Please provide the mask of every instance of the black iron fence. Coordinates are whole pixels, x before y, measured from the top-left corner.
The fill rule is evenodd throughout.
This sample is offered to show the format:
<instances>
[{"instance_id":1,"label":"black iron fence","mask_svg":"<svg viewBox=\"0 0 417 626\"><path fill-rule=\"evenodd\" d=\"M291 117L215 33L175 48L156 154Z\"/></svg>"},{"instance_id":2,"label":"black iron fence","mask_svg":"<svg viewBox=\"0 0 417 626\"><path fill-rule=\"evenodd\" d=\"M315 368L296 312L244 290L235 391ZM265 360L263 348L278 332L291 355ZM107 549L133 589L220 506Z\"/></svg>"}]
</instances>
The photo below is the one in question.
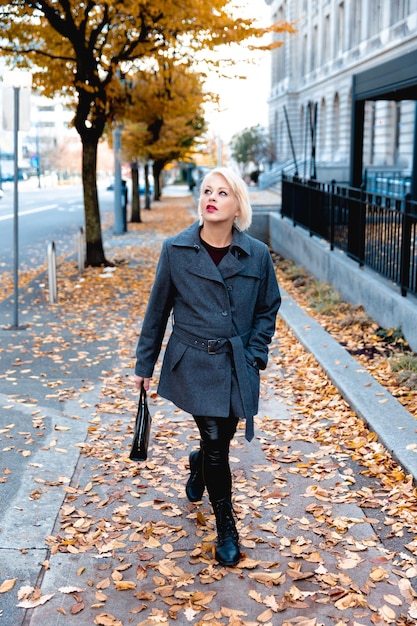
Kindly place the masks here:
<instances>
[{"instance_id":1,"label":"black iron fence","mask_svg":"<svg viewBox=\"0 0 417 626\"><path fill-rule=\"evenodd\" d=\"M306 228L311 235L316 235L328 241L332 250L336 247L342 250L362 266L366 265L399 286L403 297L409 292L417 296L417 202L411 201L408 196L403 197L393 196L333 183L321 183L315 180L302 180L296 177L282 175L282 213L295 223Z\"/></svg>"}]
</instances>

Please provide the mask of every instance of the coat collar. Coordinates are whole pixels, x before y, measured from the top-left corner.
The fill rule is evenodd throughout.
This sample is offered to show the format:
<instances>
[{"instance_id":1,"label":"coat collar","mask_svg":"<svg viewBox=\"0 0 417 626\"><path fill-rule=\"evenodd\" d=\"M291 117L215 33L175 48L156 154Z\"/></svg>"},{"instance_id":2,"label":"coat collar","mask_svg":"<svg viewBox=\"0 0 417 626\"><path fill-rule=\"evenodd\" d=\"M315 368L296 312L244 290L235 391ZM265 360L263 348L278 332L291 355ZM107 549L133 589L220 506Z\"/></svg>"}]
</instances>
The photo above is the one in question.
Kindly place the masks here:
<instances>
[{"instance_id":1,"label":"coat collar","mask_svg":"<svg viewBox=\"0 0 417 626\"><path fill-rule=\"evenodd\" d=\"M173 237L172 243L177 246L199 248L201 244L199 235L201 226L197 221L186 229ZM244 253L244 254L249 256L251 254L250 239L245 233L233 228L232 241L230 248L232 253L236 248Z\"/></svg>"}]
</instances>

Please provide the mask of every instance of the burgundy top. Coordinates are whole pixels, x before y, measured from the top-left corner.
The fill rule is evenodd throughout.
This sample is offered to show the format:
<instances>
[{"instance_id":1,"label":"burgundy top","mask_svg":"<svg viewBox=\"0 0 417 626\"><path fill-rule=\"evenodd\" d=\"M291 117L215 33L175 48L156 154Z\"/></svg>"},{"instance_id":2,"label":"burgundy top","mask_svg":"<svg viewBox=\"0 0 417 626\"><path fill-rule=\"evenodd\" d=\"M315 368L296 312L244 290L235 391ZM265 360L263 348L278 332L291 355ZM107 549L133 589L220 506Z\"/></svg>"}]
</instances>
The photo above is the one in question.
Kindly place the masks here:
<instances>
[{"instance_id":1,"label":"burgundy top","mask_svg":"<svg viewBox=\"0 0 417 626\"><path fill-rule=\"evenodd\" d=\"M229 251L230 245L223 247L216 247L212 246L206 242L200 237L201 243L207 250L215 264L218 265L223 258L227 253Z\"/></svg>"}]
</instances>

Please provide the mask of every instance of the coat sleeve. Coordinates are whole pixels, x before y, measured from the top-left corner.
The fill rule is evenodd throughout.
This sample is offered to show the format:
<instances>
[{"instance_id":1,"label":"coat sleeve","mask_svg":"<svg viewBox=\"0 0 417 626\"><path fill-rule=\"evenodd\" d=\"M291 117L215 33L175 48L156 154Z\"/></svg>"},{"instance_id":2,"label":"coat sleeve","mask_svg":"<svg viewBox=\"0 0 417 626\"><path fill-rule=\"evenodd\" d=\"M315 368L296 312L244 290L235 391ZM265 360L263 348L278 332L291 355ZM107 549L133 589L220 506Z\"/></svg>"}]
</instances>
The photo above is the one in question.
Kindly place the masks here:
<instances>
[{"instance_id":1,"label":"coat sleeve","mask_svg":"<svg viewBox=\"0 0 417 626\"><path fill-rule=\"evenodd\" d=\"M275 332L276 324L276 316L281 303L281 298L278 284L272 259L268 249L265 245L262 261L262 278L255 307L253 324L250 339L247 348L258 364L259 369L265 369L268 361L268 347Z\"/></svg>"},{"instance_id":2,"label":"coat sleeve","mask_svg":"<svg viewBox=\"0 0 417 626\"><path fill-rule=\"evenodd\" d=\"M173 306L175 289L172 280L168 256L168 245L166 240L163 245L157 266L154 283L150 294L136 350L136 356L135 373L139 376L149 378L152 376L154 368L160 352L169 316Z\"/></svg>"}]
</instances>

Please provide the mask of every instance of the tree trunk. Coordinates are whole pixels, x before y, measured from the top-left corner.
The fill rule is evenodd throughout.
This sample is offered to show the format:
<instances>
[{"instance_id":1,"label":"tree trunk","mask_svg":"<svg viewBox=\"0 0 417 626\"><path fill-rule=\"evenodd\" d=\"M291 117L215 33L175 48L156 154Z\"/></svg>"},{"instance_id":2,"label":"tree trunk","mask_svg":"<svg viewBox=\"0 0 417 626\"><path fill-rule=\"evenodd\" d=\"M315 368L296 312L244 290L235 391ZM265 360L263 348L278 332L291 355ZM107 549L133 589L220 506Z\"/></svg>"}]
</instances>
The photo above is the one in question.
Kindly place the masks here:
<instances>
[{"instance_id":1,"label":"tree trunk","mask_svg":"<svg viewBox=\"0 0 417 626\"><path fill-rule=\"evenodd\" d=\"M138 165L136 161L131 164L132 193L131 210L131 223L141 223L141 213L139 187L139 178Z\"/></svg>"},{"instance_id":2,"label":"tree trunk","mask_svg":"<svg viewBox=\"0 0 417 626\"><path fill-rule=\"evenodd\" d=\"M149 164L150 163L146 162L144 169L145 195L145 209L146 209L150 210L151 206L150 201L150 195L149 174Z\"/></svg>"},{"instance_id":3,"label":"tree trunk","mask_svg":"<svg viewBox=\"0 0 417 626\"><path fill-rule=\"evenodd\" d=\"M154 188L154 198L156 201L160 200L162 190L161 189L161 174L166 161L158 160L153 163Z\"/></svg>"},{"instance_id":4,"label":"tree trunk","mask_svg":"<svg viewBox=\"0 0 417 626\"><path fill-rule=\"evenodd\" d=\"M82 174L84 205L86 246L86 266L93 266L112 265L106 260L103 248L99 207L96 176L97 162L97 154L98 138L93 134L87 134L82 138Z\"/></svg>"}]
</instances>

